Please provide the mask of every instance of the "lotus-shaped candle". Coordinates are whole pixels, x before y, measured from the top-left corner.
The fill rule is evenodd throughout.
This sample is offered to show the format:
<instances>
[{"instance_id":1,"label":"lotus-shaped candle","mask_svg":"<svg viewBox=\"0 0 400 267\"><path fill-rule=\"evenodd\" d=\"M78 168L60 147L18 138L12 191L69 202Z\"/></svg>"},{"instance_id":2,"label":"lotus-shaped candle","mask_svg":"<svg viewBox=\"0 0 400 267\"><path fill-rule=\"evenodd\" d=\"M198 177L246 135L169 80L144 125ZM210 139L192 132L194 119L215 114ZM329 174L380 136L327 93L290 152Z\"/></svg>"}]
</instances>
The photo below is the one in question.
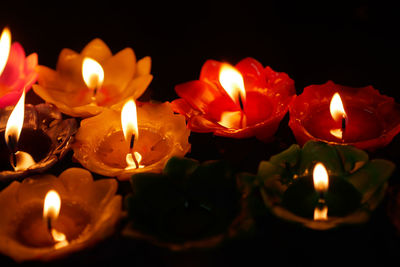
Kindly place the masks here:
<instances>
[{"instance_id":1,"label":"lotus-shaped candle","mask_svg":"<svg viewBox=\"0 0 400 267\"><path fill-rule=\"evenodd\" d=\"M45 171L61 159L70 150L73 137L77 130L77 123L74 118L64 119L59 111L54 105L45 103L39 104L34 106L29 104L24 105L23 102L19 101L20 105L16 104L15 108L10 106L0 110L0 181L6 181L18 178L22 178L32 174ZM7 126L11 123L10 114L15 114L17 107L22 108L22 114L20 124L21 128L19 140L12 145L9 144L11 139L7 131ZM14 147L16 151L10 150L10 147ZM13 161L13 153L16 157Z\"/></svg>"},{"instance_id":2,"label":"lotus-shaped candle","mask_svg":"<svg viewBox=\"0 0 400 267\"><path fill-rule=\"evenodd\" d=\"M150 73L151 65L151 61L150 57L145 57L136 62L136 57L134 51L130 48L126 48L114 55L105 43L99 39L94 39L79 53L66 48L61 51L55 71L45 66L38 66L37 69L39 74L38 81L38 85L33 86L34 91L47 102L54 104L64 113L76 117L88 117L98 114L106 108L113 107L119 108L130 98L136 99L141 96L153 78Z\"/></svg>"},{"instance_id":3,"label":"lotus-shaped candle","mask_svg":"<svg viewBox=\"0 0 400 267\"><path fill-rule=\"evenodd\" d=\"M356 88L336 84L329 80L327 83L320 85L311 85L305 88L302 94L295 99L289 108L290 118L289 125L293 132L299 144L303 145L308 139L327 142L331 144L344 144L356 146L361 149L374 150L378 148L383 147L390 143L395 136L400 132L400 105L395 102L393 98L381 94L371 86Z\"/></svg>"},{"instance_id":4,"label":"lotus-shaped candle","mask_svg":"<svg viewBox=\"0 0 400 267\"><path fill-rule=\"evenodd\" d=\"M127 197L126 201L130 222L122 232L126 236L143 240L155 245L177 251L214 247L224 241L228 240L246 232L251 226L251 221L241 200L241 194L236 186L236 174L232 167L225 161L208 161L201 164L197 160L173 157L168 162L162 174L150 173L142 173L133 175L131 179L133 194Z\"/></svg>"},{"instance_id":5,"label":"lotus-shaped candle","mask_svg":"<svg viewBox=\"0 0 400 267\"><path fill-rule=\"evenodd\" d=\"M38 57L36 53L33 53L26 57L25 56L25 52L22 46L17 42L11 43L11 35L7 27L3 32L0 38L0 108L16 104L25 88L26 93L35 82L38 75L34 70L38 63Z\"/></svg>"},{"instance_id":6,"label":"lotus-shaped candle","mask_svg":"<svg viewBox=\"0 0 400 267\"><path fill-rule=\"evenodd\" d=\"M268 140L276 131L280 122L288 110L288 106L295 94L294 82L284 73L275 72L269 67L264 68L261 63L252 58L245 58L234 66L213 60L207 60L202 67L199 80L192 81L177 85L174 90L181 98L172 102L173 110L184 115L188 121L188 127L195 132L212 132L216 135L227 137L238 138L256 137L261 140Z\"/></svg>"},{"instance_id":7,"label":"lotus-shaped candle","mask_svg":"<svg viewBox=\"0 0 400 267\"><path fill-rule=\"evenodd\" d=\"M132 174L140 172L161 172L168 159L174 156L183 156L191 149L188 140L191 131L186 128L185 118L179 114L174 114L168 102L163 103L138 103L137 112L137 121L136 134L130 133L128 139L125 138L125 132L121 120L123 116L124 112L108 109L96 116L82 120L81 125L76 135L76 141L73 146L74 156L84 167L96 173L107 176L116 177L122 180L126 180L130 178ZM127 118L136 118L135 114L128 114ZM133 128L129 126L125 128Z\"/></svg>"},{"instance_id":8,"label":"lotus-shaped candle","mask_svg":"<svg viewBox=\"0 0 400 267\"><path fill-rule=\"evenodd\" d=\"M121 215L121 196L116 195L118 183L113 179L106 179L94 181L91 174L86 170L78 168L70 168L61 173L58 178L52 175L39 175L28 178L21 182L14 181L0 193L0 210L2 215L0 219L0 253L9 256L18 262L30 260L51 260L88 247L112 234L115 226Z\"/></svg>"},{"instance_id":9,"label":"lotus-shaped candle","mask_svg":"<svg viewBox=\"0 0 400 267\"><path fill-rule=\"evenodd\" d=\"M394 164L388 161L380 159L369 160L367 153L352 146L330 145L322 142L308 141L302 149L297 145L293 145L288 149L279 154L272 156L270 160L261 162L259 168L255 184L260 191L265 205L278 217L289 221L298 223L313 229L323 230L346 224L356 224L366 222L369 218L371 213L377 206L384 196L387 186L387 182L395 168ZM316 171L318 162L322 164L326 169L325 173ZM322 182L321 177L326 181ZM316 179L320 179L319 183Z\"/></svg>"}]
</instances>

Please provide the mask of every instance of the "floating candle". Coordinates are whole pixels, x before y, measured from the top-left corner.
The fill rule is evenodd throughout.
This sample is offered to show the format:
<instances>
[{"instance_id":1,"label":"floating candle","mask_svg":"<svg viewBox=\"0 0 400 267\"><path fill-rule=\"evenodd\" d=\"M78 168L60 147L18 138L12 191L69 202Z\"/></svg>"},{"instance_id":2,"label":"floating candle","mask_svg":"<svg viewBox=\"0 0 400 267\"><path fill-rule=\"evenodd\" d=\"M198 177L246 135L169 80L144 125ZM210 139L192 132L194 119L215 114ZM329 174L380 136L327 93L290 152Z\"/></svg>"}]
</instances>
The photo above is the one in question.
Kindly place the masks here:
<instances>
[{"instance_id":1,"label":"floating candle","mask_svg":"<svg viewBox=\"0 0 400 267\"><path fill-rule=\"evenodd\" d=\"M388 161L377 159L369 160L367 153L351 146L339 145L330 145L322 142L308 141L302 149L297 145L293 145L285 151L272 157L269 161L260 162L256 186L259 188L265 205L278 217L288 221L296 222L313 229L323 230L332 228L342 224L355 224L362 223L368 220L371 212L375 209L383 198L386 191L387 181L394 169L394 164ZM312 175L316 162L322 162L328 172L324 174L316 174L316 178L324 178L322 182L314 181ZM244 182L251 181L248 176ZM256 184L250 183L251 188Z\"/></svg>"},{"instance_id":2,"label":"floating candle","mask_svg":"<svg viewBox=\"0 0 400 267\"><path fill-rule=\"evenodd\" d=\"M123 112L109 109L94 117L82 120L80 129L76 135L76 141L73 146L75 159L88 169L99 174L109 176L116 176L120 179L125 180L129 178L132 174L139 172L160 172L168 160L173 156L184 156L190 149L190 145L187 140L191 132L187 129L184 117L178 114L174 114L168 102L164 103L137 103L137 133L133 123L125 120L126 116L123 117L124 127L121 123L121 115L127 115ZM129 112L129 105L128 107L129 118L133 118L134 112ZM127 130L122 130L125 126Z\"/></svg>"},{"instance_id":3,"label":"floating candle","mask_svg":"<svg viewBox=\"0 0 400 267\"><path fill-rule=\"evenodd\" d=\"M289 125L293 132L298 143L302 145L310 139L336 144L346 144L353 145L359 148L371 150L387 145L400 131L400 105L394 102L393 98L382 95L376 90L370 86L369 87L355 88L339 85L330 81L321 85L312 85L305 88L303 93L299 95L290 107L290 118ZM338 111L331 111L330 107L331 103L337 107Z\"/></svg>"},{"instance_id":4,"label":"floating candle","mask_svg":"<svg viewBox=\"0 0 400 267\"><path fill-rule=\"evenodd\" d=\"M117 182L113 179L106 179L95 181L87 170L76 168L72 168L64 171L58 178L51 175L40 175L28 178L21 183L14 181L0 193L0 210L2 215L0 219L0 252L11 257L18 262L29 260L49 260L60 257L78 250L84 249L105 238L112 233L115 225L121 215L121 196L115 195L117 188Z\"/></svg>"},{"instance_id":5,"label":"floating candle","mask_svg":"<svg viewBox=\"0 0 400 267\"><path fill-rule=\"evenodd\" d=\"M20 97L23 90L27 91L30 90L32 85L37 80L37 74L34 70L38 62L38 57L36 53L34 53L25 58L25 51L20 44L16 42L11 44L11 34L9 29L5 28L2 33L0 39L0 108L16 104Z\"/></svg>"},{"instance_id":6,"label":"floating candle","mask_svg":"<svg viewBox=\"0 0 400 267\"><path fill-rule=\"evenodd\" d=\"M259 62L251 58L245 58L233 67L229 64L211 60L206 61L202 68L199 80L189 82L177 85L174 90L181 98L173 101L172 106L175 111L184 115L188 121L188 127L194 132L212 132L217 135L236 138L245 138L254 136L262 140L268 140L276 131L281 120L288 110L288 106L295 94L294 83L285 73L279 73L274 71L269 67L264 68Z\"/></svg>"},{"instance_id":7,"label":"floating candle","mask_svg":"<svg viewBox=\"0 0 400 267\"><path fill-rule=\"evenodd\" d=\"M15 108L10 106L0 110L0 143L0 181L10 180L19 177L23 177L29 174L46 170L60 159L70 149L72 135L77 131L77 124L75 119L67 119L63 120L61 114L54 106L47 104L40 104L35 106L23 104L23 96ZM16 114L19 119L15 120Z\"/></svg>"},{"instance_id":8,"label":"floating candle","mask_svg":"<svg viewBox=\"0 0 400 267\"><path fill-rule=\"evenodd\" d=\"M33 86L35 92L47 102L52 103L58 107L63 113L77 117L88 117L98 114L103 110L109 108L121 108L124 103L131 98L136 99L141 96L152 80L152 76L150 73L151 65L151 61L150 57L145 57L136 62L136 57L134 51L130 48L126 48L114 55L103 41L99 39L93 39L80 53L67 49L63 49L60 53L55 71L45 66L38 66L38 85Z\"/></svg>"}]
</instances>

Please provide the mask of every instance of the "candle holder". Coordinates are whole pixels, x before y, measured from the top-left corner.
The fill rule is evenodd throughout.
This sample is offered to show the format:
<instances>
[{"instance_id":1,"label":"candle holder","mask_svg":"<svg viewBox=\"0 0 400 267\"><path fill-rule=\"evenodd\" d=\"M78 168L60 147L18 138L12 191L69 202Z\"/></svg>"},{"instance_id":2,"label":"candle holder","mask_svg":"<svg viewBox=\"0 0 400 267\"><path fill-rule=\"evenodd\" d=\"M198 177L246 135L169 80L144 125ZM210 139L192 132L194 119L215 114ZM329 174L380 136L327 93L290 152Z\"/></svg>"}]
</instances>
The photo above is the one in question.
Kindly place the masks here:
<instances>
[{"instance_id":1,"label":"candle holder","mask_svg":"<svg viewBox=\"0 0 400 267\"><path fill-rule=\"evenodd\" d=\"M342 225L363 223L368 220L372 212L382 200L385 194L388 180L395 168L394 164L388 161L380 159L369 160L367 153L352 146L330 145L322 142L308 141L302 149L297 145L293 145L288 149L279 154L272 156L270 160L261 162L256 177L249 184L260 190L264 204L275 216L288 221L301 224L306 227L318 230L325 230ZM312 183L312 169L317 162L323 162L329 174L329 189L322 195L315 190ZM315 219L315 211L319 206L321 195L327 208L327 217L323 219ZM251 181L248 176L246 181Z\"/></svg>"},{"instance_id":2,"label":"candle holder","mask_svg":"<svg viewBox=\"0 0 400 267\"><path fill-rule=\"evenodd\" d=\"M207 161L201 164L194 159L173 157L168 162L162 174L150 173L142 173L133 175L131 179L133 194L126 197L129 222L123 231L123 235L131 238L143 240L157 246L167 248L173 251L183 251L197 249L204 249L214 247L223 242L247 233L252 226L252 221L247 212L246 206L236 185L236 173L226 161Z\"/></svg>"},{"instance_id":3,"label":"candle holder","mask_svg":"<svg viewBox=\"0 0 400 267\"><path fill-rule=\"evenodd\" d=\"M0 181L7 181L18 178L22 178L32 174L45 171L58 161L70 150L73 137L77 130L77 123L75 119L63 119L61 114L56 107L50 104L42 104L34 105L26 104L24 122L18 146L19 150L29 153L35 162L33 165L18 170L14 170L10 162L11 154L9 149L5 142L4 135L7 122L14 107L8 107L0 110L0 130L1 134L0 143Z\"/></svg>"},{"instance_id":4,"label":"candle holder","mask_svg":"<svg viewBox=\"0 0 400 267\"><path fill-rule=\"evenodd\" d=\"M35 93L48 102L53 104L59 108L61 112L74 117L87 117L95 115L108 108L119 108L130 98L136 99L140 97L152 80L152 75L150 74L151 64L151 57L145 57L137 62L134 51L130 48L126 48L114 55L106 44L101 39L94 39L79 53L66 48L60 52L55 71L45 66L38 66L37 70L39 74L38 80L38 84L33 86ZM104 79L99 86L99 77L95 75L88 78L90 84L95 82L94 88L89 88L93 85L86 85L82 73L82 66L85 58L98 62L100 66Z\"/></svg>"},{"instance_id":5,"label":"candle holder","mask_svg":"<svg viewBox=\"0 0 400 267\"><path fill-rule=\"evenodd\" d=\"M10 47L8 58L3 69L0 72L0 108L16 104L21 95L23 90L28 91L31 89L33 83L35 83L38 75L34 70L38 63L38 57L36 53L33 53L26 57L24 49L18 42L14 42ZM4 30L9 33L9 39L11 43L11 35L8 30Z\"/></svg>"},{"instance_id":6,"label":"candle holder","mask_svg":"<svg viewBox=\"0 0 400 267\"><path fill-rule=\"evenodd\" d=\"M254 136L263 141L268 141L276 131L280 122L288 110L289 103L293 100L295 93L294 82L286 73L273 71L270 67L264 68L261 63L251 58L245 58L231 68L239 72L239 79L236 75L233 81L224 82L225 78L221 76L221 71L227 64L212 60L206 61L201 70L199 80L187 82L176 86L175 91L181 98L173 101L172 106L175 112L185 115L188 121L188 127L195 132L210 132L220 136L235 138L246 138ZM240 93L235 92L231 93L226 86L235 91L239 87L244 87ZM227 77L234 76L228 73ZM239 86L240 82L244 86Z\"/></svg>"},{"instance_id":7,"label":"candle holder","mask_svg":"<svg viewBox=\"0 0 400 267\"><path fill-rule=\"evenodd\" d=\"M58 178L52 175L39 175L28 178L21 182L14 181L0 193L0 209L2 215L0 219L0 253L4 254L19 262L30 260L39 260L46 261L61 257L73 252L84 249L109 236L113 231L115 226L121 215L121 196L116 195L118 183L113 179L106 179L94 181L91 174L86 170L78 168L70 168L61 173ZM48 222L44 218L44 204L46 193L53 189L60 195L61 207L58 218L52 222L51 227L64 235L64 239L62 243L52 239L49 230Z\"/></svg>"},{"instance_id":8,"label":"candle holder","mask_svg":"<svg viewBox=\"0 0 400 267\"><path fill-rule=\"evenodd\" d=\"M332 144L338 144L352 145L361 149L374 150L380 147L383 147L390 143L395 136L400 132L400 105L396 103L393 98L381 94L371 86L356 88L336 84L329 80L327 83L320 85L312 85L305 88L302 94L297 97L290 106L289 110L290 116L289 125L293 132L299 144L302 145L308 140L323 141ZM332 98L335 93L339 93L343 101L344 108L347 114L345 119L336 123L329 112L329 104ZM334 128L342 128L342 132L338 137L335 131L339 130ZM343 124L347 125L345 130L339 124Z\"/></svg>"},{"instance_id":9,"label":"candle holder","mask_svg":"<svg viewBox=\"0 0 400 267\"><path fill-rule=\"evenodd\" d=\"M81 125L76 135L76 141L73 146L74 154L74 158L80 162L84 167L94 172L105 176L116 177L121 180L126 180L130 178L132 174L142 172L160 172L168 160L173 156L183 156L191 149L188 140L190 132L187 128L184 117L178 114L174 114L168 102L162 103L137 103L137 116L139 132L139 137L134 146L135 151L141 153L140 168L130 168L127 166L126 157L130 151L129 146L129 142L125 140L121 124L121 112L109 109L94 117L82 120Z\"/></svg>"}]
</instances>

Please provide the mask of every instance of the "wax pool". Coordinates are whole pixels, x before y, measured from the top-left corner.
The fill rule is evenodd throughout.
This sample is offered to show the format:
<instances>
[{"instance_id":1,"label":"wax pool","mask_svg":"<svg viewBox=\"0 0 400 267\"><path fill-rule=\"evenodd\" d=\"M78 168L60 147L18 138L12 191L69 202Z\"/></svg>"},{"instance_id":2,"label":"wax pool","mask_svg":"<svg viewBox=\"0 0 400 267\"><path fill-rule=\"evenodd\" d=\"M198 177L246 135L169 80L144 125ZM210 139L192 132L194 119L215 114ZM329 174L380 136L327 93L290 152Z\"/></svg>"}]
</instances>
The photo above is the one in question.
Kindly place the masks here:
<instances>
[{"instance_id":1,"label":"wax pool","mask_svg":"<svg viewBox=\"0 0 400 267\"><path fill-rule=\"evenodd\" d=\"M142 160L140 161L140 165L147 166L159 161L171 151L171 145L168 139L162 137L160 134L148 129L139 129L139 137L134 146L134 151L140 153ZM107 165L114 168L127 168L126 155L130 153L129 144L125 139L122 131L114 131L104 138L98 147L96 155L100 161L104 162Z\"/></svg>"},{"instance_id":2,"label":"wax pool","mask_svg":"<svg viewBox=\"0 0 400 267\"><path fill-rule=\"evenodd\" d=\"M314 210L317 205L320 195L315 191L312 176L298 177L288 188L283 195L282 205L292 212L302 217L313 218ZM349 183L340 177L334 176L329 176L329 188L324 197L326 204L328 207L328 216L332 216L343 217L355 211L360 206L361 196L359 192Z\"/></svg>"},{"instance_id":3,"label":"wax pool","mask_svg":"<svg viewBox=\"0 0 400 267\"><path fill-rule=\"evenodd\" d=\"M321 105L321 107L315 108L311 114L303 121L304 128L312 135L325 141L350 143L368 140L378 138L383 132L384 128L374 111L360 106L356 106L346 105L346 111L347 116L346 121L346 127L343 133L343 139L334 136L331 131L336 129L341 130L341 121L334 121L327 105Z\"/></svg>"},{"instance_id":4,"label":"wax pool","mask_svg":"<svg viewBox=\"0 0 400 267\"><path fill-rule=\"evenodd\" d=\"M38 203L25 207L16 218L21 218L16 224L15 235L17 240L26 246L35 247L47 247L55 245L55 242L49 232L46 221L43 218L43 203ZM66 236L67 241L71 241L78 238L81 233L90 225L91 218L88 212L82 207L72 202L64 201L63 200L59 216L52 224L52 228L62 233Z\"/></svg>"}]
</instances>

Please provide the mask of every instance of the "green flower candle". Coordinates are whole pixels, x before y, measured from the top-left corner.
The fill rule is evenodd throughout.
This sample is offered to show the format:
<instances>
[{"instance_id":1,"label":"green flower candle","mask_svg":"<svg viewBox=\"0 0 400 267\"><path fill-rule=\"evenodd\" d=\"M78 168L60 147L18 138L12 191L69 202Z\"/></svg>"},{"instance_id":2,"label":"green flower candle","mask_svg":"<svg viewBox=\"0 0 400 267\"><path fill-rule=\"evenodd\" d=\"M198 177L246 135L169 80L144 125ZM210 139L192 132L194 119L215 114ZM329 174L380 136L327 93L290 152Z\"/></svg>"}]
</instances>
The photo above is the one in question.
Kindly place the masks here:
<instances>
[{"instance_id":1,"label":"green flower candle","mask_svg":"<svg viewBox=\"0 0 400 267\"><path fill-rule=\"evenodd\" d=\"M230 165L224 161L208 161L201 164L197 161L186 158L173 157L168 162L164 169L162 174L150 173L139 173L133 175L131 181L133 192L126 200L130 222L124 230L124 235L135 238L145 240L155 245L168 248L177 251L191 249L212 247L227 239L234 237L249 222L241 205L241 195L236 186L236 174Z\"/></svg>"},{"instance_id":2,"label":"green flower candle","mask_svg":"<svg viewBox=\"0 0 400 267\"><path fill-rule=\"evenodd\" d=\"M388 179L391 175L395 167L393 163L380 159L369 160L367 153L352 146L332 145L320 142L308 141L303 148L295 144L281 153L271 157L269 161L264 161L260 163L258 172L253 184L259 189L264 202L271 212L280 218L299 223L311 228L322 230L332 228L342 224L348 224L361 223L367 221L371 212L375 209L382 199L385 193ZM315 174L315 165L320 162L326 169L327 181L322 189L318 187L315 181L322 174Z\"/></svg>"}]
</instances>

